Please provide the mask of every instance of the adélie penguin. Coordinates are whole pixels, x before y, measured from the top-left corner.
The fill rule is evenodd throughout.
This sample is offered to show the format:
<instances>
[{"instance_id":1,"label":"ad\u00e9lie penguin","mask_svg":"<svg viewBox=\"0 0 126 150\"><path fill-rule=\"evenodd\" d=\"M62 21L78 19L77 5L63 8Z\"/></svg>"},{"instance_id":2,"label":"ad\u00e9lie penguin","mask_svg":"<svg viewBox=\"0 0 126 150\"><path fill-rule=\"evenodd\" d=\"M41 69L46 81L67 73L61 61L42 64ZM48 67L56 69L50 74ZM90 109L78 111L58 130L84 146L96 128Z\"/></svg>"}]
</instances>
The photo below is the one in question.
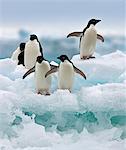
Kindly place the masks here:
<instances>
[{"instance_id":1,"label":"ad\u00e9lie penguin","mask_svg":"<svg viewBox=\"0 0 126 150\"><path fill-rule=\"evenodd\" d=\"M25 47L25 43L21 43L20 45L22 45L20 48L21 51L19 55L18 56L18 65L22 64L24 67L24 55ZM22 48L21 49L21 47L22 47Z\"/></svg>"},{"instance_id":2,"label":"ad\u00e9lie penguin","mask_svg":"<svg viewBox=\"0 0 126 150\"><path fill-rule=\"evenodd\" d=\"M16 61L16 64L20 65L20 64L24 65L24 55L25 43L20 43L19 47L14 51L11 58L12 58L12 60Z\"/></svg>"},{"instance_id":3,"label":"ad\u00e9lie penguin","mask_svg":"<svg viewBox=\"0 0 126 150\"><path fill-rule=\"evenodd\" d=\"M34 34L32 35L30 35L30 40L26 43L24 55L24 63L26 68L29 69L30 69L35 66L36 60L37 57L41 55L43 56L43 52L42 47L39 41L37 36Z\"/></svg>"},{"instance_id":4,"label":"ad\u00e9lie penguin","mask_svg":"<svg viewBox=\"0 0 126 150\"><path fill-rule=\"evenodd\" d=\"M75 73L75 72L79 74L84 78L86 79L86 75L72 63L66 55L62 55L59 57L56 58L61 60L61 61L60 65L56 67L53 68L46 73L45 77L47 77L51 74L58 71L58 88L61 89L68 89L71 93L71 91L73 84Z\"/></svg>"},{"instance_id":5,"label":"ad\u00e9lie penguin","mask_svg":"<svg viewBox=\"0 0 126 150\"><path fill-rule=\"evenodd\" d=\"M23 79L27 76L33 72L35 72L35 80L36 92L39 94L46 95L50 95L50 90L49 92L51 85L51 76L50 76L46 78L45 77L46 74L50 69L56 67L52 65L46 60L45 60L43 56L38 56L36 62L35 66L29 70L24 74Z\"/></svg>"},{"instance_id":6,"label":"ad\u00e9lie penguin","mask_svg":"<svg viewBox=\"0 0 126 150\"><path fill-rule=\"evenodd\" d=\"M97 32L95 28L95 25L102 20L92 19L88 22L88 24L87 25L82 32L73 32L67 35L67 37L76 36L76 37L80 37L80 42L79 46L80 50L80 58L83 59L96 58L93 55L95 50L96 44L96 40L98 39L102 41L103 42L104 42L104 38L99 34L97 34Z\"/></svg>"}]
</instances>

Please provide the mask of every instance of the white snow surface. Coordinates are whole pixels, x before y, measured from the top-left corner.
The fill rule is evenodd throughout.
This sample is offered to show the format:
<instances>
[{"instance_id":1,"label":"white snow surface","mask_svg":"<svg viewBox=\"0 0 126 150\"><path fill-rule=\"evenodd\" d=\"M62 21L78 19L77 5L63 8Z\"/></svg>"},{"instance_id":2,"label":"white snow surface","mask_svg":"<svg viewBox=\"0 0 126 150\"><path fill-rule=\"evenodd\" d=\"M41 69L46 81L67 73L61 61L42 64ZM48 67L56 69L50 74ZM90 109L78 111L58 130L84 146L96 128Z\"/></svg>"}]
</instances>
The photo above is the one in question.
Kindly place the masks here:
<instances>
[{"instance_id":1,"label":"white snow surface","mask_svg":"<svg viewBox=\"0 0 126 150\"><path fill-rule=\"evenodd\" d=\"M67 90L57 90L57 75L53 77L53 80L51 90L52 94L48 96L39 95L35 93L34 77L34 73L33 73L23 80L22 77L27 70L21 65L17 66L15 62L8 58L0 60L0 150L77 150L126 150L126 54L120 51L115 52L102 56L98 55L95 59L84 60L86 61L80 60L79 55L77 55L72 58L72 63L87 74L87 80L84 80L80 75L76 75L72 93ZM53 64L57 64L54 61Z\"/></svg>"}]
</instances>

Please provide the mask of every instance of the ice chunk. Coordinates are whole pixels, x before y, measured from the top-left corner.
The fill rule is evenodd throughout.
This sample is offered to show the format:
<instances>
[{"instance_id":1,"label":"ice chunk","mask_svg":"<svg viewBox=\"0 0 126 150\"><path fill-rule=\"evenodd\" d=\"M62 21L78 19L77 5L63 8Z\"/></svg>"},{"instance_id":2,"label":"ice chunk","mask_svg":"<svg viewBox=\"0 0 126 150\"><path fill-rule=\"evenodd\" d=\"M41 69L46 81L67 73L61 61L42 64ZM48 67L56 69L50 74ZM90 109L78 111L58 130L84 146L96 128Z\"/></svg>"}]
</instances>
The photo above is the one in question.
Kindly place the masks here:
<instances>
[{"instance_id":1,"label":"ice chunk","mask_svg":"<svg viewBox=\"0 0 126 150\"><path fill-rule=\"evenodd\" d=\"M39 95L35 93L34 78L34 73L30 75L24 80L22 78L23 74L27 71L22 65L18 66L11 60L7 58L7 59L0 60L0 149L3 150L58 150L58 149L65 150L72 150L76 149L83 150L85 147L89 150L124 150L126 147L126 86L126 80L125 76L126 72L126 68L125 64L126 54L119 51L103 56L97 56L96 59L80 60L79 56L75 56L72 60L76 66L84 71L87 75L87 80L85 80L76 74L75 82L72 93L67 90L57 90L57 79L53 78L51 91L53 93L49 96ZM114 139L120 140L115 142Z\"/></svg>"},{"instance_id":2,"label":"ice chunk","mask_svg":"<svg viewBox=\"0 0 126 150\"><path fill-rule=\"evenodd\" d=\"M126 84L120 83L110 83L112 84L107 84L94 86L90 87L83 87L80 92L81 97L80 100L81 105L82 105L87 109L91 111L101 111L99 110L106 111L112 111L110 110L116 111L116 110L120 111L126 110Z\"/></svg>"},{"instance_id":3,"label":"ice chunk","mask_svg":"<svg viewBox=\"0 0 126 150\"><path fill-rule=\"evenodd\" d=\"M11 102L10 100L15 99L16 99L16 94L9 92L1 91L0 89L0 137L4 137L6 135L9 137L15 136L16 134L13 130L11 126L11 124L12 124L15 117L14 110L13 112L14 106Z\"/></svg>"},{"instance_id":4,"label":"ice chunk","mask_svg":"<svg viewBox=\"0 0 126 150\"><path fill-rule=\"evenodd\" d=\"M126 54L123 53L119 51L116 52L111 54L110 54L99 57L95 59L84 60L80 60L79 56L78 55L73 57L72 59L72 63L73 61L75 65L76 66L84 71L87 76L87 81L81 80L81 84L79 81L81 79L77 79L75 83L76 86L77 84L77 82L79 87L83 85L88 85L101 83L116 82L120 82L120 76L125 72L126 68Z\"/></svg>"}]
</instances>

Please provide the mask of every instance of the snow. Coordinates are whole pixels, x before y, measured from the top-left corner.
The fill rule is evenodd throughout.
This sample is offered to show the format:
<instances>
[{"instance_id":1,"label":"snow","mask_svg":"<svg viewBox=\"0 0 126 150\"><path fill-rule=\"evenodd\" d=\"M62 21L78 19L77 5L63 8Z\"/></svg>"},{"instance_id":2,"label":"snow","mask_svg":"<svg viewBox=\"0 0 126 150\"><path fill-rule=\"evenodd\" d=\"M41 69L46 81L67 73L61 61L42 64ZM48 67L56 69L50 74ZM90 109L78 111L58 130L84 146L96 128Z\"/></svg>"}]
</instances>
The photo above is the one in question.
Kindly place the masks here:
<instances>
[{"instance_id":1,"label":"snow","mask_svg":"<svg viewBox=\"0 0 126 150\"><path fill-rule=\"evenodd\" d=\"M111 111L109 110L118 111L125 111L126 109L126 84L120 83L109 83L111 84L98 85L90 87L83 87L80 92L81 97L82 105L86 106L87 110L88 108L92 111L101 111L99 110L106 111Z\"/></svg>"},{"instance_id":2,"label":"snow","mask_svg":"<svg viewBox=\"0 0 126 150\"><path fill-rule=\"evenodd\" d=\"M92 84L92 85L100 83L102 84L108 82L106 83L120 82L122 74L125 72L126 68L126 56L123 52L117 51L113 53L112 53L99 57L97 58L99 59L86 60L84 63L83 60L82 59L81 61L79 55L74 56L72 60L74 62L75 60L75 65L84 71L87 75L87 81L84 83L83 81L80 83L85 84ZM83 62L83 66L82 63L82 61ZM78 80L77 81L78 83Z\"/></svg>"},{"instance_id":3,"label":"snow","mask_svg":"<svg viewBox=\"0 0 126 150\"><path fill-rule=\"evenodd\" d=\"M35 93L34 77L34 73L33 73L23 80L22 77L27 70L21 65L17 66L15 62L8 58L0 60L0 150L72 150L76 149L81 150L120 150L126 150L126 54L120 51L101 56L98 53L96 59L85 60L85 61L80 60L79 55L77 55L72 58L73 63L79 68L84 71L87 76L87 80L85 80L80 76L76 75L72 93L67 90L57 90L57 76L54 75L51 90L52 94L48 96L39 95ZM53 65L58 63L52 62Z\"/></svg>"}]
</instances>

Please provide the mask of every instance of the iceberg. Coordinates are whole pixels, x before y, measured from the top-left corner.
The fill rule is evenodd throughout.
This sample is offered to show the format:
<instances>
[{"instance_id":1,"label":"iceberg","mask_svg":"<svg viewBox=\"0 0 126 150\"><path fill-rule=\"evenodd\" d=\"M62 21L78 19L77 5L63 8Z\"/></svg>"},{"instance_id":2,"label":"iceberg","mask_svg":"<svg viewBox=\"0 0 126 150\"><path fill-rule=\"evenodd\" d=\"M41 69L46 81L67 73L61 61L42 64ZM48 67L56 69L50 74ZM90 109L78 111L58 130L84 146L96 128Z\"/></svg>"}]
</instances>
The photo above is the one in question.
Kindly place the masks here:
<instances>
[{"instance_id":1,"label":"iceberg","mask_svg":"<svg viewBox=\"0 0 126 150\"><path fill-rule=\"evenodd\" d=\"M79 68L85 72L87 76L87 80L85 80L76 74L74 85L71 93L67 90L57 90L57 73L53 77L51 90L52 94L48 96L39 95L35 93L34 78L34 73L30 74L26 79L22 79L23 74L28 70L21 65L17 66L15 62L9 58L1 59L0 62L0 150L5 150L73 150L77 149L82 150L84 149L89 150L126 150L126 54L120 51L117 51L112 53L100 56L99 54L96 54L96 59L91 59L83 61L79 59L79 55L75 55L72 59L72 62ZM52 64L56 64L54 61Z\"/></svg>"}]
</instances>

